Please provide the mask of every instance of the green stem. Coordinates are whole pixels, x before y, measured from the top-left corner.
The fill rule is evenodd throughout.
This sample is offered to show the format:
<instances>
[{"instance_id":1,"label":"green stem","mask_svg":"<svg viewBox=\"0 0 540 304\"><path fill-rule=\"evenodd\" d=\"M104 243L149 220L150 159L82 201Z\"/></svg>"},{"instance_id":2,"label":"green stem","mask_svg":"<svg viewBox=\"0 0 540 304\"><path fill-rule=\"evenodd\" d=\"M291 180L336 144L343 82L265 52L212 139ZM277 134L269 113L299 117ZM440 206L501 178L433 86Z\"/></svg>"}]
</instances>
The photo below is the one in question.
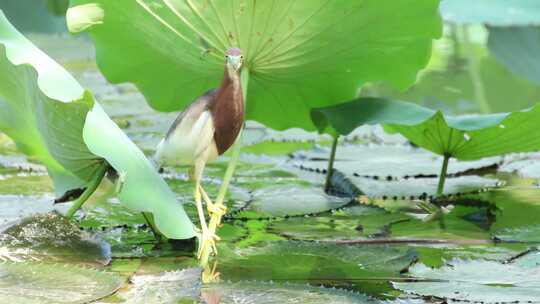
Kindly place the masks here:
<instances>
[{"instance_id":1,"label":"green stem","mask_svg":"<svg viewBox=\"0 0 540 304\"><path fill-rule=\"evenodd\" d=\"M238 162L241 150L242 145L241 140L242 132L241 132L236 143L234 145L229 163L224 176L223 181L218 194L217 198L215 202L218 205L224 205L225 198L229 185L234 173L236 166ZM247 92L249 80L249 70L243 69L241 75L241 83L244 101L244 104L246 104L247 98ZM221 216L214 214L210 219L208 226L211 233L215 233L217 229L221 222ZM210 254L210 248L205 248L201 254L201 257L199 262L201 267L204 269L208 266L208 262Z\"/></svg>"},{"instance_id":2,"label":"green stem","mask_svg":"<svg viewBox=\"0 0 540 304\"><path fill-rule=\"evenodd\" d=\"M163 235L159 230L155 224L155 222L151 213L147 212L141 212L141 213L147 224L151 230L155 238L158 242L158 243L162 241L164 236Z\"/></svg>"},{"instance_id":3,"label":"green stem","mask_svg":"<svg viewBox=\"0 0 540 304\"><path fill-rule=\"evenodd\" d=\"M440 174L439 179L439 181L437 191L437 196L442 196L444 192L444 187L447 174L448 165L450 157L450 155L446 154L444 156L443 163Z\"/></svg>"},{"instance_id":4,"label":"green stem","mask_svg":"<svg viewBox=\"0 0 540 304\"><path fill-rule=\"evenodd\" d=\"M331 187L331 180L333 173L333 169L335 158L338 143L339 135L335 135L333 139L333 140L330 157L328 165L327 174L325 183L324 190L328 193Z\"/></svg>"},{"instance_id":5,"label":"green stem","mask_svg":"<svg viewBox=\"0 0 540 304\"><path fill-rule=\"evenodd\" d=\"M107 171L107 164L103 164L98 170L96 174L80 197L76 200L75 200L73 204L66 214L66 218L72 218L74 215L82 206L95 191L100 184Z\"/></svg>"}]
</instances>

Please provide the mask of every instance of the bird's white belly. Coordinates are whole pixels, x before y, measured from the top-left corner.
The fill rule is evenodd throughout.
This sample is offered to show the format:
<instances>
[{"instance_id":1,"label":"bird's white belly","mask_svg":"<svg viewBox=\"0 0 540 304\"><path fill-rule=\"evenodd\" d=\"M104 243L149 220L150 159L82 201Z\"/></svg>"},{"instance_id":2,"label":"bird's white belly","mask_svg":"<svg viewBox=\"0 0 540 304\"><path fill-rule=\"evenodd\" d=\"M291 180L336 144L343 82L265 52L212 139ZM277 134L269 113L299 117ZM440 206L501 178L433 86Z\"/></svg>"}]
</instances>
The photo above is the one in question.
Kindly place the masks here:
<instances>
[{"instance_id":1,"label":"bird's white belly","mask_svg":"<svg viewBox=\"0 0 540 304\"><path fill-rule=\"evenodd\" d=\"M156 151L155 160L161 165L192 165L199 161L209 162L217 158L218 154L214 139L214 127L209 111L204 111L196 121L185 120L180 123L168 138L162 140L158 146Z\"/></svg>"}]
</instances>

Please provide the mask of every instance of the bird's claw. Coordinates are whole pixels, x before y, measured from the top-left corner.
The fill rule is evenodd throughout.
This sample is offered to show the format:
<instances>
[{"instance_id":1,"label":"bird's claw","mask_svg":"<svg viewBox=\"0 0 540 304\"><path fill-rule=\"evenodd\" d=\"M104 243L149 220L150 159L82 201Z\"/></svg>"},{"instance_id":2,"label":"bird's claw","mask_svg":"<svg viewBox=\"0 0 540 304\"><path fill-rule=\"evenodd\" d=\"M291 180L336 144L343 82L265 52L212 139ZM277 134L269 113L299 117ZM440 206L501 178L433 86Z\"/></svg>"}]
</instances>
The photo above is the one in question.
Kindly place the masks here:
<instances>
[{"instance_id":1,"label":"bird's claw","mask_svg":"<svg viewBox=\"0 0 540 304\"><path fill-rule=\"evenodd\" d=\"M221 217L225 215L227 211L227 207L226 206L222 204L212 203L207 202L207 209L210 216L217 215Z\"/></svg>"},{"instance_id":2,"label":"bird's claw","mask_svg":"<svg viewBox=\"0 0 540 304\"><path fill-rule=\"evenodd\" d=\"M203 270L202 275L202 279L203 283L208 283L219 282L220 278L220 272L216 271L217 265L217 261L211 269L209 266L209 265Z\"/></svg>"},{"instance_id":3,"label":"bird's claw","mask_svg":"<svg viewBox=\"0 0 540 304\"><path fill-rule=\"evenodd\" d=\"M203 252L209 247L210 247L211 253L217 254L216 240L217 241L221 240L220 239L216 234L210 231L206 228L201 229L203 230L197 229L197 232L199 239L199 246L198 253L197 255L199 260L201 257Z\"/></svg>"}]
</instances>

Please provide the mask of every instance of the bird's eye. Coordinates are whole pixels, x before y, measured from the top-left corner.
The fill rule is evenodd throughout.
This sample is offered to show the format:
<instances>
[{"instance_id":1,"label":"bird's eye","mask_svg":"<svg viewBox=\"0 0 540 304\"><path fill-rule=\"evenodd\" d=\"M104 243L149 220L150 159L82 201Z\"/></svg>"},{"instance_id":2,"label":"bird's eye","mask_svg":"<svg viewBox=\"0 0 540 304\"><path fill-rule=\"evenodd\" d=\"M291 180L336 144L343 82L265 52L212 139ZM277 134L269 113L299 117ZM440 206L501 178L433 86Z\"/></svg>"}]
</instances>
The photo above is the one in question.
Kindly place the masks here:
<instances>
[{"instance_id":1,"label":"bird's eye","mask_svg":"<svg viewBox=\"0 0 540 304\"><path fill-rule=\"evenodd\" d=\"M245 57L242 55L239 57L242 59Z\"/></svg>"}]
</instances>

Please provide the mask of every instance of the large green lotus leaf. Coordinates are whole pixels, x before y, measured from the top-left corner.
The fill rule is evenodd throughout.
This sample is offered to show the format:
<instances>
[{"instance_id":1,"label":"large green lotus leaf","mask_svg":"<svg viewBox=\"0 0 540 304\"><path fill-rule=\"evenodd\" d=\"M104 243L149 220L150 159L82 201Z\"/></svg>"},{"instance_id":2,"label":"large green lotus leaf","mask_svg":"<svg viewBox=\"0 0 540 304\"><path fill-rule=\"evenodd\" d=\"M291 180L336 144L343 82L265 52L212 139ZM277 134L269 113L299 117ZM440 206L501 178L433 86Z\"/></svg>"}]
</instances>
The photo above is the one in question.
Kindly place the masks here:
<instances>
[{"instance_id":1,"label":"large green lotus leaf","mask_svg":"<svg viewBox=\"0 0 540 304\"><path fill-rule=\"evenodd\" d=\"M88 31L96 43L98 66L112 83L134 82L153 107L162 111L180 110L210 88L218 86L224 70L224 53L228 47L237 46L244 50L246 61L245 66L250 70L249 99L246 118L256 120L276 129L295 127L313 129L309 116L309 109L351 99L355 96L359 86L368 81L384 80L404 89L415 81L416 72L426 64L430 53L431 41L441 34L441 22L438 13L439 0L364 0L360 1L340 0L283 0L265 1L243 0L239 1L127 0L110 1L104 0L73 0L67 14L69 27L72 32Z\"/></svg>"},{"instance_id":2,"label":"large green lotus leaf","mask_svg":"<svg viewBox=\"0 0 540 304\"><path fill-rule=\"evenodd\" d=\"M521 26L540 25L540 1L532 0L446 0L441 2L441 15L445 21L461 24L476 24L480 23L489 25L505 27L506 26Z\"/></svg>"},{"instance_id":3,"label":"large green lotus leaf","mask_svg":"<svg viewBox=\"0 0 540 304\"><path fill-rule=\"evenodd\" d=\"M536 27L490 27L488 44L490 52L503 64L510 70L516 74L534 82L540 85L540 28Z\"/></svg>"},{"instance_id":4,"label":"large green lotus leaf","mask_svg":"<svg viewBox=\"0 0 540 304\"><path fill-rule=\"evenodd\" d=\"M487 303L536 302L540 297L540 266L528 267L520 265L518 260L512 263L503 264L499 262L479 260L466 260L454 259L441 268L431 268L421 264L417 264L409 268L409 273L413 276L422 280L429 280L429 282L401 283L393 283L394 287L407 292L419 295L432 296L459 301L465 301ZM528 265L534 264L529 261Z\"/></svg>"},{"instance_id":5,"label":"large green lotus leaf","mask_svg":"<svg viewBox=\"0 0 540 304\"><path fill-rule=\"evenodd\" d=\"M518 112L483 115L445 116L439 111L435 111L415 104L399 101L377 98L360 98L350 102L324 108L312 109L312 118L320 132L336 132L340 134L347 134L360 125L378 123L387 125L387 130L400 133L416 145L440 155L447 155L462 160L472 160L514 152L527 152L540 150L540 136L534 136L540 127L540 106Z\"/></svg>"},{"instance_id":6,"label":"large green lotus leaf","mask_svg":"<svg viewBox=\"0 0 540 304\"><path fill-rule=\"evenodd\" d=\"M153 166L143 153L107 115L97 102L88 114L84 128L84 138L89 148L92 152L105 158L117 171L123 184L119 196L121 201L126 203L129 208L153 213L158 229L168 237L179 239L195 237L194 227L182 206L177 200L175 195L157 172ZM103 130L107 130L105 134Z\"/></svg>"},{"instance_id":7,"label":"large green lotus leaf","mask_svg":"<svg viewBox=\"0 0 540 304\"><path fill-rule=\"evenodd\" d=\"M158 228L168 237L180 239L194 237L193 226L175 196L144 155L103 111L92 95L81 87L76 80L59 65L42 52L12 27L4 16L0 14L0 109L0 128L24 147L31 146L23 151L37 155L54 172L60 172L65 181L62 185L80 183L92 180L100 168L107 162L119 172L123 185L120 192L120 200L129 207L138 211L146 211L154 214Z\"/></svg>"},{"instance_id":8,"label":"large green lotus leaf","mask_svg":"<svg viewBox=\"0 0 540 304\"><path fill-rule=\"evenodd\" d=\"M0 297L3 303L22 304L30 304L89 303L107 296L115 292L121 285L123 281L122 278L112 274L67 264L45 264L33 262L17 263L8 262L0 264L0 272L2 275L2 280L0 280Z\"/></svg>"},{"instance_id":9,"label":"large green lotus leaf","mask_svg":"<svg viewBox=\"0 0 540 304\"><path fill-rule=\"evenodd\" d=\"M86 113L93 103L93 97L83 94L83 90L71 76L59 65L38 49L11 25L4 15L0 13L0 129L13 139L24 153L34 156L48 166L57 186L65 190L71 186L80 186L91 179L102 162L102 160L89 152L82 138L82 129Z\"/></svg>"}]
</instances>

